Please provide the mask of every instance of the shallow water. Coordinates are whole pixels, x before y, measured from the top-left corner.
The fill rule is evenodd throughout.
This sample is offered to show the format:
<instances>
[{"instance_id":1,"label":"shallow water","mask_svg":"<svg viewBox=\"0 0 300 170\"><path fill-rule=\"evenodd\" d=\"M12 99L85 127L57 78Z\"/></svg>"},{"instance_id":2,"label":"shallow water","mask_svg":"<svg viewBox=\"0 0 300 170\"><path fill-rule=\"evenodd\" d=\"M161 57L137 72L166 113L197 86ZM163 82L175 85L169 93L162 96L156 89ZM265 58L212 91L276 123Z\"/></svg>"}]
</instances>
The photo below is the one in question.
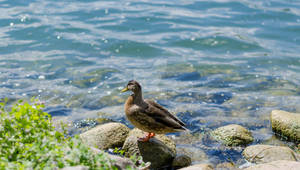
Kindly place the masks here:
<instances>
[{"instance_id":1,"label":"shallow water","mask_svg":"<svg viewBox=\"0 0 300 170\"><path fill-rule=\"evenodd\" d=\"M58 119L68 122L76 127L81 120L95 117L128 123L123 115L123 104L128 94L119 94L120 89L131 79L136 79L142 84L145 98L153 98L179 116L195 134L206 132L219 126L235 123L248 127L253 133L257 143L278 143L270 129L269 118L270 110L281 109L294 112L300 112L300 51L300 1L288 0L243 0L239 1L229 0L202 1L190 0L164 1L160 0L144 1L73 1L18 1L0 0L0 98L7 98L12 102L18 99L30 98L36 96L47 104L46 110ZM216 163L231 160L238 164L242 164L240 151L213 149L219 144L215 144L210 150L204 150L208 156L206 161ZM200 148L204 141L193 145L178 143L179 147ZM80 127L95 124L85 121Z\"/></svg>"}]
</instances>

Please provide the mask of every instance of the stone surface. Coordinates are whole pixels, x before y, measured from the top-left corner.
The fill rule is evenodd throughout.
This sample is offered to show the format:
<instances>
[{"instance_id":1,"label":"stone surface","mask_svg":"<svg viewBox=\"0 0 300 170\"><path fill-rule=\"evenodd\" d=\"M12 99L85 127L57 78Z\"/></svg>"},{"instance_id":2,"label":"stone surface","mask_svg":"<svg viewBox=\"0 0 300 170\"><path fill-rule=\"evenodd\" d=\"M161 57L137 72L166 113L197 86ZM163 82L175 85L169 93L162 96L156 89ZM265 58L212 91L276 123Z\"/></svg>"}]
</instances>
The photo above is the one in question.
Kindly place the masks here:
<instances>
[{"instance_id":1,"label":"stone surface","mask_svg":"<svg viewBox=\"0 0 300 170\"><path fill-rule=\"evenodd\" d=\"M225 163L218 164L216 167L217 170L236 170L239 168L236 168L234 164L230 162L223 162Z\"/></svg>"},{"instance_id":2,"label":"stone surface","mask_svg":"<svg viewBox=\"0 0 300 170\"><path fill-rule=\"evenodd\" d=\"M191 165L191 161L192 162L190 157L186 155L184 155L180 154L182 155L177 155L174 159L172 163L172 167L181 168L186 167Z\"/></svg>"},{"instance_id":3,"label":"stone surface","mask_svg":"<svg viewBox=\"0 0 300 170\"><path fill-rule=\"evenodd\" d=\"M151 162L151 168L159 168L165 166L169 166L176 155L176 147L175 143L171 139L164 135L157 135L153 138L151 138L148 142L144 142L138 141L138 138L145 136L145 132L144 132L136 128L131 131L130 132L124 144L122 149L125 150L125 155L129 157L129 156L134 155L139 155L143 157L143 161L146 162Z\"/></svg>"},{"instance_id":4,"label":"stone surface","mask_svg":"<svg viewBox=\"0 0 300 170\"><path fill-rule=\"evenodd\" d=\"M203 161L203 160L207 160L208 158L208 157L205 152L201 149L196 147L189 147L186 146L182 147L178 147L176 148L177 152L177 154L181 154L186 155L190 157L192 162L195 163L199 163Z\"/></svg>"},{"instance_id":5,"label":"stone surface","mask_svg":"<svg viewBox=\"0 0 300 170\"><path fill-rule=\"evenodd\" d=\"M197 164L195 165L183 168L179 169L182 170L213 170L214 169L211 165L207 164Z\"/></svg>"},{"instance_id":6,"label":"stone surface","mask_svg":"<svg viewBox=\"0 0 300 170\"><path fill-rule=\"evenodd\" d=\"M82 141L92 147L96 147L100 149L105 150L109 148L120 147L122 146L130 130L128 127L120 123L108 123L106 124L100 125L85 132L80 135Z\"/></svg>"},{"instance_id":7,"label":"stone surface","mask_svg":"<svg viewBox=\"0 0 300 170\"><path fill-rule=\"evenodd\" d=\"M247 161L254 163L266 163L274 161L281 160L297 161L297 154L287 147L278 146L266 145L251 145L253 146L249 146L243 151L243 155Z\"/></svg>"},{"instance_id":8,"label":"stone surface","mask_svg":"<svg viewBox=\"0 0 300 170\"><path fill-rule=\"evenodd\" d=\"M239 125L233 124L225 126L221 127L220 127L212 132L211 135L212 133L213 138L219 141L228 146L234 146L245 145L250 143L254 140L252 136L250 131Z\"/></svg>"},{"instance_id":9,"label":"stone surface","mask_svg":"<svg viewBox=\"0 0 300 170\"><path fill-rule=\"evenodd\" d=\"M247 168L243 170L299 170L300 168L300 162L292 161L282 160L278 160L280 161L275 161L267 163L255 165Z\"/></svg>"},{"instance_id":10,"label":"stone surface","mask_svg":"<svg viewBox=\"0 0 300 170\"><path fill-rule=\"evenodd\" d=\"M278 134L282 136L286 137L291 140L295 141L298 143L300 143L300 113L292 113L280 110L273 110L271 113L271 118L272 130Z\"/></svg>"},{"instance_id":11,"label":"stone surface","mask_svg":"<svg viewBox=\"0 0 300 170\"><path fill-rule=\"evenodd\" d=\"M128 158L121 157L116 155L108 154L104 153L110 158L108 159L113 160L113 165L119 169L127 169L125 168L131 167L133 169L137 169L136 165ZM91 150L96 154L102 153L104 152L96 148L92 147L91 146ZM141 167L140 167L138 168L141 169L145 169ZM146 170L148 168L146 167L145 167Z\"/></svg>"}]
</instances>

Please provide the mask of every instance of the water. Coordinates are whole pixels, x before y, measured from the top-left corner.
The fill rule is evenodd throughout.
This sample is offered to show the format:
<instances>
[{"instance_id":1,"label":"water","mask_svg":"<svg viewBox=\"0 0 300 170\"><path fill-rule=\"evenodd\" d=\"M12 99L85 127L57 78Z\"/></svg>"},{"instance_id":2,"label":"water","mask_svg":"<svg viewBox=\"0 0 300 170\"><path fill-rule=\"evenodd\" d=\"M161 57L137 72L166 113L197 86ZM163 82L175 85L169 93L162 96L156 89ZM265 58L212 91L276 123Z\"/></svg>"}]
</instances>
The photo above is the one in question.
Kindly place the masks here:
<instances>
[{"instance_id":1,"label":"water","mask_svg":"<svg viewBox=\"0 0 300 170\"><path fill-rule=\"evenodd\" d=\"M238 1L230 0L201 1L191 0L164 1L160 0L144 1L71 1L16 1L0 0L0 98L8 98L10 102L20 99L28 99L35 96L47 104L46 110L53 115L55 119L62 120L72 125L81 120L98 117L102 119L128 123L123 114L123 104L128 94L119 94L120 89L131 79L136 79L142 84L145 98L153 98L179 116L195 134L202 133L223 125L237 123L250 129L253 133L257 143L279 143L270 129L269 118L270 110L281 109L294 112L300 112L300 52L300 2L295 0L286 1L282 0L242 0ZM240 151L213 149L205 151L208 156L207 160L214 163L232 160L237 164L243 163ZM178 147L187 147L201 148L202 143L198 141L193 145L179 143Z\"/></svg>"}]
</instances>

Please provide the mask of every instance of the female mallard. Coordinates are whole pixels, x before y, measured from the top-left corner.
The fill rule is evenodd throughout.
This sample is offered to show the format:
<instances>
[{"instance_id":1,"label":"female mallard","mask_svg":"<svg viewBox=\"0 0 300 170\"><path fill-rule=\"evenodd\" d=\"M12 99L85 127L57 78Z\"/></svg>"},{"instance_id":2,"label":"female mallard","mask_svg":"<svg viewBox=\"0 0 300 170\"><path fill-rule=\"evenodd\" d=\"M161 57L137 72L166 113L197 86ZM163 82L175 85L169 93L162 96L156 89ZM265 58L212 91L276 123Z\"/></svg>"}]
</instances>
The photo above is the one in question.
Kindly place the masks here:
<instances>
[{"instance_id":1,"label":"female mallard","mask_svg":"<svg viewBox=\"0 0 300 170\"><path fill-rule=\"evenodd\" d=\"M125 92L129 90L134 93L130 95L125 103L125 112L128 119L134 126L148 133L146 137L139 139L145 142L151 138L155 136L155 133L159 134L163 134L167 133L176 132L187 130L185 127L185 124L163 107L152 100L144 100L142 94L142 89L139 83L134 80L130 80L127 85L121 92Z\"/></svg>"}]
</instances>

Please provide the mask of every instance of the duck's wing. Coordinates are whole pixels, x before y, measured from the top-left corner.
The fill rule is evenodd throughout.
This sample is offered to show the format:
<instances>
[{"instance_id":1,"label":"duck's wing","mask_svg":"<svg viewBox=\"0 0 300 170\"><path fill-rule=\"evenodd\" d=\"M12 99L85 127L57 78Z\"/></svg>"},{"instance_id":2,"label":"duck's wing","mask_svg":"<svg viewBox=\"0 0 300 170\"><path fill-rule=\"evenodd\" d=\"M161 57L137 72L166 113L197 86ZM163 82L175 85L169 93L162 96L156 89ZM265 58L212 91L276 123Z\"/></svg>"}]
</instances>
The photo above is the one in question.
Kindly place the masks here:
<instances>
[{"instance_id":1,"label":"duck's wing","mask_svg":"<svg viewBox=\"0 0 300 170\"><path fill-rule=\"evenodd\" d=\"M154 119L158 122L173 128L175 129L179 129L186 130L185 126L186 126L185 124L174 115L167 110L165 108L154 101L152 100L145 100L145 101L148 105L148 107L147 108L143 110L143 112Z\"/></svg>"}]
</instances>

